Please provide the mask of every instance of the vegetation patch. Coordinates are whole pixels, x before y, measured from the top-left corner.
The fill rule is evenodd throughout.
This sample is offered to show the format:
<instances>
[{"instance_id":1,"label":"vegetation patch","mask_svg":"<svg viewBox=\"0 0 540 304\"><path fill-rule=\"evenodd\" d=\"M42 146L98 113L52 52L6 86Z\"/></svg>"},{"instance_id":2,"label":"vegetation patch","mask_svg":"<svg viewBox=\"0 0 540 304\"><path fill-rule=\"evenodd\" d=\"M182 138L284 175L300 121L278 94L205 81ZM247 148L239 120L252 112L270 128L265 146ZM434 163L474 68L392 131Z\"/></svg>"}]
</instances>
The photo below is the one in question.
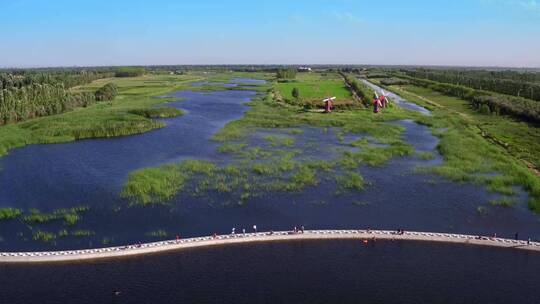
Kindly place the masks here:
<instances>
[{"instance_id":1,"label":"vegetation patch","mask_svg":"<svg viewBox=\"0 0 540 304\"><path fill-rule=\"evenodd\" d=\"M22 214L22 210L15 208L0 208L0 221L3 220L8 220L17 218L21 216Z\"/></svg>"},{"instance_id":2,"label":"vegetation patch","mask_svg":"<svg viewBox=\"0 0 540 304\"><path fill-rule=\"evenodd\" d=\"M540 179L533 173L518 159L509 154L508 150L486 139L483 132L479 128L477 124L484 121L463 110L457 111L464 101L448 100L446 96L431 94L428 99L441 105L433 108L432 116L417 117L416 121L430 127L435 135L440 138L438 150L444 159L444 163L436 167L423 168L422 170L442 175L454 181L479 183L488 186L489 190L506 195L515 194L515 187L521 187L529 193L529 207L536 212L540 212ZM426 101L408 92L398 88L397 90L404 98L424 106ZM497 122L492 122L500 127L510 123L505 118L499 117ZM536 146L538 143L528 143L521 141L521 148ZM521 132L521 127L517 124L515 129L511 128L505 132ZM496 130L497 126L493 126L490 130ZM537 152L533 150L527 150L533 153ZM446 130L441 133L437 130ZM530 140L531 136L525 137Z\"/></svg>"},{"instance_id":3,"label":"vegetation patch","mask_svg":"<svg viewBox=\"0 0 540 304\"><path fill-rule=\"evenodd\" d=\"M56 240L57 236L56 233L39 230L37 231L35 231L32 236L33 240L41 241L44 242L48 243Z\"/></svg>"},{"instance_id":4,"label":"vegetation patch","mask_svg":"<svg viewBox=\"0 0 540 304\"><path fill-rule=\"evenodd\" d=\"M62 220L65 225L74 226L81 218L81 214L89 210L89 206L78 206L73 208L65 209L57 209L50 213L43 213L36 209L30 209L28 214L23 217L23 220L28 223L45 223L53 221Z\"/></svg>"},{"instance_id":5,"label":"vegetation patch","mask_svg":"<svg viewBox=\"0 0 540 304\"><path fill-rule=\"evenodd\" d=\"M176 108L166 107L158 107L160 108L139 109L135 109L130 111L130 113L142 116L148 118L170 118L180 116L184 114L185 113L181 110Z\"/></svg>"},{"instance_id":6,"label":"vegetation patch","mask_svg":"<svg viewBox=\"0 0 540 304\"><path fill-rule=\"evenodd\" d=\"M168 236L168 233L164 230L158 229L160 230L151 231L146 233L145 235L149 237L159 238L163 238Z\"/></svg>"},{"instance_id":7,"label":"vegetation patch","mask_svg":"<svg viewBox=\"0 0 540 304\"><path fill-rule=\"evenodd\" d=\"M189 88L189 83L203 78L189 75L151 75L153 76L101 79L85 85L71 88L66 94L75 96L79 99L66 105L50 103L55 109L42 114L36 115L25 114L25 119L7 118L10 122L14 120L19 123L0 126L0 156L7 154L11 149L31 144L56 143L73 141L80 139L123 136L137 134L166 126L163 122L151 120L153 116L166 117L181 114L176 110L152 110L157 105L174 100L170 98L154 98L177 90ZM117 87L117 95L114 101L95 103L95 91L109 84ZM65 100L65 98L47 93L56 101ZM40 105L26 100L24 104L30 106L38 106ZM37 111L32 108L23 110L28 112ZM89 100L83 99L90 95ZM41 109L47 109L44 105Z\"/></svg>"}]
</instances>

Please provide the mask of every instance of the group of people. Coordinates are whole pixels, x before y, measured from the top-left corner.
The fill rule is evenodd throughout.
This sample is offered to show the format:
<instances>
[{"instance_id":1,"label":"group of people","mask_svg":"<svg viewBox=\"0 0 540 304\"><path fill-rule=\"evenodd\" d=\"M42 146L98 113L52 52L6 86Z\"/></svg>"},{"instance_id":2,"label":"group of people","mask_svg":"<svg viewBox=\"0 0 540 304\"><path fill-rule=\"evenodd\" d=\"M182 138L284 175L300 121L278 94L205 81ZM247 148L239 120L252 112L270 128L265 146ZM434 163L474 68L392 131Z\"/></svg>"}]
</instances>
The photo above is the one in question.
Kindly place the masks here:
<instances>
[{"instance_id":1,"label":"group of people","mask_svg":"<svg viewBox=\"0 0 540 304\"><path fill-rule=\"evenodd\" d=\"M300 233L304 233L304 227L302 224L299 229L296 225L291 232L295 234ZM254 233L256 233L258 232L257 225L253 225L253 227L252 228ZM235 235L236 233L236 227L233 227L231 230L231 235ZM244 228L242 228L242 234L246 234L246 229ZM269 233L270 235L273 234L273 230L272 229Z\"/></svg>"},{"instance_id":2,"label":"group of people","mask_svg":"<svg viewBox=\"0 0 540 304\"><path fill-rule=\"evenodd\" d=\"M252 228L254 233L257 233L258 232L256 224L255 226L254 224ZM236 227L233 227L231 233L233 235L237 234L236 233ZM243 235L244 234L246 234L246 230L244 227L242 230Z\"/></svg>"}]
</instances>

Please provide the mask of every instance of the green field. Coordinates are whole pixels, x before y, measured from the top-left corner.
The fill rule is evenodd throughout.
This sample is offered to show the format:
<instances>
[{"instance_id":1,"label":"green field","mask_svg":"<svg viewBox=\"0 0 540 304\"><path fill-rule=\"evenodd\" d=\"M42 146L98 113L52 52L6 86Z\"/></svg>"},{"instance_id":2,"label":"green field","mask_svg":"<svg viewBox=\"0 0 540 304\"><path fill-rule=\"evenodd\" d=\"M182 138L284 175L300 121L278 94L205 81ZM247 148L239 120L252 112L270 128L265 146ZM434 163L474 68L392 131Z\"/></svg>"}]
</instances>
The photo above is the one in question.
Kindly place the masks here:
<instances>
[{"instance_id":1,"label":"green field","mask_svg":"<svg viewBox=\"0 0 540 304\"><path fill-rule=\"evenodd\" d=\"M521 157L525 156L532 160L531 153L538 153L538 132L534 126L505 117L479 114L469 109L465 101L440 94L429 89L407 86L389 88L408 100L431 109L433 117L423 117L417 121L431 127L434 134L440 138L438 149L443 156L445 161L442 165L428 171L439 174L455 181L485 184L490 191L508 195L506 202L513 200L516 193L514 186L521 186L529 195L529 207L536 212L540 212L540 179L533 171L528 168ZM500 136L513 143L514 147L504 147L487 138L484 129L492 132L493 136ZM513 153L515 151L523 151L523 154Z\"/></svg>"},{"instance_id":2,"label":"green field","mask_svg":"<svg viewBox=\"0 0 540 304\"><path fill-rule=\"evenodd\" d=\"M521 121L508 116L499 116L479 113L473 109L467 101L457 98L444 95L430 89L416 86L409 85L402 88L408 92L422 96L450 110L454 111L470 121L471 124L476 124L482 131L502 144L515 157L526 161L533 164L536 168L540 168L540 135L539 128L533 124Z\"/></svg>"},{"instance_id":3,"label":"green field","mask_svg":"<svg viewBox=\"0 0 540 304\"><path fill-rule=\"evenodd\" d=\"M346 86L341 76L336 73L331 73L327 75L322 75L318 73L299 73L296 78L296 79L290 82L277 82L276 87L283 98L287 100L293 100L292 92L294 88L298 88L300 95L300 99L311 102L315 101L321 103L324 98L333 96L337 97L336 103L348 101L351 101L352 96L349 90Z\"/></svg>"}]
</instances>

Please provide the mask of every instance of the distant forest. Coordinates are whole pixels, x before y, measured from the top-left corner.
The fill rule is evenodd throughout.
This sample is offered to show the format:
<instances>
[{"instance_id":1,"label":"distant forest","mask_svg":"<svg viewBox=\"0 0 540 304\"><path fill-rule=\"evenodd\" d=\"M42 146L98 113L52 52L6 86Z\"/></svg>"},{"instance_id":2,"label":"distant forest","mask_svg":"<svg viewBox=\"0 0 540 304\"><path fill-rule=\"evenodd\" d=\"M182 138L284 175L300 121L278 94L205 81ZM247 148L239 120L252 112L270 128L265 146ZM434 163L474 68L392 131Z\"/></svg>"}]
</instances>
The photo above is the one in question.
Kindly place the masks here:
<instances>
[{"instance_id":1,"label":"distant forest","mask_svg":"<svg viewBox=\"0 0 540 304\"><path fill-rule=\"evenodd\" d=\"M504 71L468 70L439 70L416 69L412 70L401 70L407 75L415 78L419 78L452 84L465 86L480 90L484 90L540 101L540 73L522 72L508 70Z\"/></svg>"},{"instance_id":2,"label":"distant forest","mask_svg":"<svg viewBox=\"0 0 540 304\"><path fill-rule=\"evenodd\" d=\"M0 124L4 124L21 121L36 117L61 113L74 108L87 106L96 102L96 97L94 93L86 92L81 92L75 93L70 91L70 88L80 85L89 83L100 78L112 77L115 73L108 71L68 70L52 71L41 71L26 70L19 71L0 73Z\"/></svg>"}]
</instances>

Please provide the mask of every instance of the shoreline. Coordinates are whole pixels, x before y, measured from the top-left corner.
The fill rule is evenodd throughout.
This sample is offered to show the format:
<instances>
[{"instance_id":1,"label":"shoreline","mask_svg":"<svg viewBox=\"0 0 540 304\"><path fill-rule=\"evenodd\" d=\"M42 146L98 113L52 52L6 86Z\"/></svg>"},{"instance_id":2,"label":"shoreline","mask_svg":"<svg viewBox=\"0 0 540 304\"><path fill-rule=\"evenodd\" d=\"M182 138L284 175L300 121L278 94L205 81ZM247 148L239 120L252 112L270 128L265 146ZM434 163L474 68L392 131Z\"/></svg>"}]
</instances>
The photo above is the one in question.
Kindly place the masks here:
<instances>
[{"instance_id":1,"label":"shoreline","mask_svg":"<svg viewBox=\"0 0 540 304\"><path fill-rule=\"evenodd\" d=\"M35 252L0 252L0 264L35 263L79 262L145 255L155 253L173 251L179 251L185 249L245 243L274 242L292 240L327 240L348 239L364 241L370 241L374 238L380 240L400 240L415 241L436 242L496 247L540 252L540 242L531 242L527 245L528 241L458 234L408 231L403 234L399 234L394 231L382 230L307 230L303 233L294 233L290 231L266 232L199 237L176 240L170 240L134 245L78 250Z\"/></svg>"}]
</instances>

